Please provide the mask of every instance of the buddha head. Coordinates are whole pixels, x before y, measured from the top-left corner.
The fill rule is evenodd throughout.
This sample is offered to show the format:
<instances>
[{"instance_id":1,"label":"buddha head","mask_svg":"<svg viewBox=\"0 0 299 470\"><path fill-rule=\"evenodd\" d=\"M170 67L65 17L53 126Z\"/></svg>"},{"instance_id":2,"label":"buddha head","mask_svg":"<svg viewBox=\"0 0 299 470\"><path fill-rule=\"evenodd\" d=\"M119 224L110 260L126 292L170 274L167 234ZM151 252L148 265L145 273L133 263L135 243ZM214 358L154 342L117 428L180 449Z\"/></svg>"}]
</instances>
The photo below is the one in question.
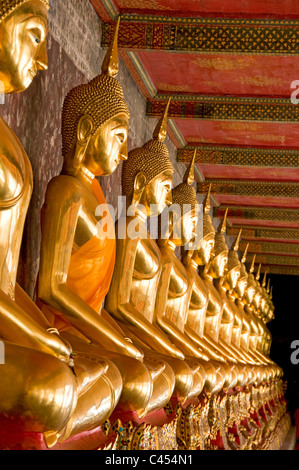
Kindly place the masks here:
<instances>
[{"instance_id":1,"label":"buddha head","mask_svg":"<svg viewBox=\"0 0 299 470\"><path fill-rule=\"evenodd\" d=\"M48 29L48 18L49 0L1 0L0 9L0 80L5 93L20 93L28 88L39 70L46 70L48 67L48 62L46 44L46 40Z\"/></svg>"},{"instance_id":2,"label":"buddha head","mask_svg":"<svg viewBox=\"0 0 299 470\"><path fill-rule=\"evenodd\" d=\"M141 207L147 217L160 215L165 207L171 204L171 194L173 175L173 166L170 160L168 150L164 142L167 132L167 118L170 100L166 107L163 115L159 121L154 131L152 139L147 142L141 147L131 150L127 160L123 163L122 172L122 193L127 199L127 203L133 207Z\"/></svg>"},{"instance_id":3,"label":"buddha head","mask_svg":"<svg viewBox=\"0 0 299 470\"><path fill-rule=\"evenodd\" d=\"M215 238L214 258L210 262L208 265L208 273L211 277L215 279L222 278L225 274L227 269L228 255L228 249L224 235L226 228L226 222L228 209L226 209L222 222L219 225Z\"/></svg>"},{"instance_id":4,"label":"buddha head","mask_svg":"<svg viewBox=\"0 0 299 470\"><path fill-rule=\"evenodd\" d=\"M231 248L228 253L227 271L224 277L223 281L223 285L226 289L231 290L236 288L238 281L240 277L240 263L238 254L239 244L241 234L242 230L240 230L238 235Z\"/></svg>"},{"instance_id":5,"label":"buddha head","mask_svg":"<svg viewBox=\"0 0 299 470\"><path fill-rule=\"evenodd\" d=\"M210 200L211 186L210 184L208 192L203 203L203 237L197 241L196 245L196 249L193 254L193 258L197 265L202 266L208 264L212 257L215 244L215 230L211 218L209 214L210 210Z\"/></svg>"},{"instance_id":6,"label":"buddha head","mask_svg":"<svg viewBox=\"0 0 299 470\"><path fill-rule=\"evenodd\" d=\"M182 183L175 187L172 191L172 197L173 209L170 234L169 235L169 239L177 246L186 246L189 242L194 241L196 228L198 219L198 212L197 214L198 205L196 197L196 192L192 185L194 181L194 167L196 154L196 150L190 164L186 172Z\"/></svg>"},{"instance_id":7,"label":"buddha head","mask_svg":"<svg viewBox=\"0 0 299 470\"><path fill-rule=\"evenodd\" d=\"M65 98L62 114L62 151L64 159L64 173L76 174L81 171L91 176L109 175L114 172L121 160L127 159L127 143L130 113L123 95L123 90L119 82L115 78L118 72L118 51L117 44L119 25L119 19L115 29L113 40L103 62L101 74L86 84L80 85L72 89Z\"/></svg>"}]
</instances>

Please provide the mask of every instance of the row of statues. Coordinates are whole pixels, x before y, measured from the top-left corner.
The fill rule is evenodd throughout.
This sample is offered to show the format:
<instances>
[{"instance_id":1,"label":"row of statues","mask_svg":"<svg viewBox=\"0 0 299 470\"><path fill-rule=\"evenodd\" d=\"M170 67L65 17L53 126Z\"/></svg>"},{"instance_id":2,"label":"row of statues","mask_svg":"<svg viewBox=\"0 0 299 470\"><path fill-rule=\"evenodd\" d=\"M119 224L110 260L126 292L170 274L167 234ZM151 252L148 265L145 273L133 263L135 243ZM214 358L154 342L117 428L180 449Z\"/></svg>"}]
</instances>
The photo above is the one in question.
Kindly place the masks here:
<instances>
[{"instance_id":1,"label":"row of statues","mask_svg":"<svg viewBox=\"0 0 299 470\"><path fill-rule=\"evenodd\" d=\"M139 424L172 404L183 410L196 406L203 418L206 409L206 431L199 447L216 446L217 430L211 422L211 415L224 395L228 406L230 396L250 397L243 416L248 435L253 433L246 419L256 413L262 402L250 403L258 393L263 396L265 405L271 401L279 416L283 416L282 371L269 357L272 337L265 323L273 318L274 308L266 276L260 285L260 268L254 277L254 260L248 272L245 265L246 253L239 259L240 233L230 250L225 239L226 213L216 232L210 217L210 192L206 196L203 206L203 235L186 249L195 236L198 217L196 193L193 187L195 154L180 185L172 189L174 171L166 144L168 104L154 131L152 139L139 148L127 151L130 113L120 84L115 78L118 72L118 21L112 43L103 62L101 73L90 82L72 89L65 98L62 114L62 148L64 163L62 173L49 182L41 215L41 260L35 300L30 299L17 283L18 262L26 215L32 191L33 179L29 160L20 141L0 117L0 337L5 346L5 365L0 366L0 430L12 428L16 435L30 433L42 436L47 446L52 447L105 425L111 416L135 416ZM20 93L29 87L38 70L47 70L46 38L48 29L49 0L2 0L0 7L0 77L6 93ZM107 204L97 177L112 174L122 160L122 192L127 201L126 216L118 219L115 228L107 207L106 218L97 216L97 207ZM161 215L171 203L182 209L180 217L170 216L166 235L161 233L157 241L151 237L147 225L149 218ZM138 226L135 238L127 235L131 226ZM231 429L235 421L227 414L226 423ZM182 258L178 259L176 247L182 247ZM106 237L99 235L106 225ZM184 205L189 205L190 211L183 212Z\"/></svg>"}]
</instances>

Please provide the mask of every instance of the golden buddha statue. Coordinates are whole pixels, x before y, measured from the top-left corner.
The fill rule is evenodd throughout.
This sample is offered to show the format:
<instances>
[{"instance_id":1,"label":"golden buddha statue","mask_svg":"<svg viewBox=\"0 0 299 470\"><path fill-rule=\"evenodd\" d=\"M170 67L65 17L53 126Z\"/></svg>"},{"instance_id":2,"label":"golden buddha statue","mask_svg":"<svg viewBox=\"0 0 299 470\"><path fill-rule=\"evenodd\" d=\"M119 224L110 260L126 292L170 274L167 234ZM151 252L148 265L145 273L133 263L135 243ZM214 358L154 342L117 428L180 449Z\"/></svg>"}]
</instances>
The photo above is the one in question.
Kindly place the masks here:
<instances>
[{"instance_id":1,"label":"golden buddha statue","mask_svg":"<svg viewBox=\"0 0 299 470\"><path fill-rule=\"evenodd\" d=\"M226 275L226 282L223 282L227 289L227 295L231 303L232 307L235 307L235 314L233 327L231 341L246 362L253 365L257 365L261 363L261 361L249 348L249 339L251 331L251 326L244 309L243 303L242 302L247 284L247 274L243 263L244 255L240 263L237 252L239 248L239 243L242 230L241 229L228 255L228 272ZM237 279L233 279L233 272L237 271L238 273Z\"/></svg>"},{"instance_id":2,"label":"golden buddha statue","mask_svg":"<svg viewBox=\"0 0 299 470\"><path fill-rule=\"evenodd\" d=\"M71 346L77 357L87 357L94 363L104 363L105 369L98 379L79 400L77 408L60 440L100 425L109 417L117 405L120 410L134 410L139 417L143 416L153 395L153 381L167 367L160 361L153 361L143 365L143 354L122 331L109 315L101 308L110 284L115 262L115 236L113 220L96 176L111 174L122 160L127 159L127 143L129 120L129 110L123 96L122 87L115 78L118 71L117 36L119 22L115 30L114 38L102 65L102 73L87 84L72 89L65 99L62 115L62 131L64 166L61 174L50 181L46 193L42 216L41 262L38 283L38 303L50 323ZM105 210L98 216L98 208Z\"/></svg>"},{"instance_id":3,"label":"golden buddha statue","mask_svg":"<svg viewBox=\"0 0 299 470\"><path fill-rule=\"evenodd\" d=\"M236 304L240 311L244 320L242 329L241 340L242 347L248 352L248 350L257 364L266 364L270 362L256 350L256 345L259 333L259 326L258 321L253 314L251 307L252 301L255 294L255 287L249 279L249 274L247 273L245 265L249 243L248 243L242 256L241 263L241 276L233 293L236 300Z\"/></svg>"},{"instance_id":4,"label":"golden buddha statue","mask_svg":"<svg viewBox=\"0 0 299 470\"><path fill-rule=\"evenodd\" d=\"M232 364L228 364L223 353L218 347L217 343L212 340L212 338L207 338L204 332L205 319L209 301L209 291L198 271L203 269L209 262L213 256L213 252L215 241L215 230L209 215L210 207L210 198L211 184L203 204L203 222L202 227L203 231L201 239L197 239L193 249L184 251L182 261L187 273L190 286L190 299L184 332L197 346L205 355L208 360L208 365L205 361L203 364L205 368L207 377L204 388L205 392L208 390L220 391L222 387L226 388L230 388L234 386L233 382L232 384L234 367ZM209 378L213 372L213 381ZM211 370L209 374L208 370L208 366Z\"/></svg>"},{"instance_id":5,"label":"golden buddha statue","mask_svg":"<svg viewBox=\"0 0 299 470\"><path fill-rule=\"evenodd\" d=\"M231 324L232 320L232 316L228 309L223 317L224 310L228 302L227 300L226 291L222 286L227 269L228 255L228 248L224 236L226 225L227 209L223 219L219 225L218 230L215 236L215 257L207 264L202 272L203 279L209 291L209 300L205 322L205 337L213 340L213 344L216 344L222 355L228 361L237 364L240 362L245 364L245 360L241 358L239 353L229 345L230 336L224 338L223 327L227 322ZM238 368L238 383L241 384L244 380L244 368ZM220 335L221 327L222 325L222 335Z\"/></svg>"},{"instance_id":6,"label":"golden buddha statue","mask_svg":"<svg viewBox=\"0 0 299 470\"><path fill-rule=\"evenodd\" d=\"M117 71L117 56L114 45L113 54L107 55L109 62L103 61L102 74L88 84L76 88L69 93L64 104L62 124L63 150L65 162L62 174L50 182L47 192L43 214L41 265L39 280L39 297L44 303L43 308L54 325L70 343L75 351L94 357L105 357L113 362L121 372L123 384L122 391L117 407L117 411L135 411L139 418L164 406L172 395L174 384L173 370L159 357L145 357L140 348L136 347L132 340L102 307L103 300L109 290L113 292L114 281L109 287L113 275L120 274L127 266L127 260L119 266L114 228L102 191L95 176L107 175L113 172L120 161L128 159L127 146L129 112L120 86L114 77ZM102 219L97 218L97 207L103 204L107 215ZM170 185L170 175L167 182L163 181L163 193ZM107 407L107 418L112 411ZM118 390L114 385L110 391ZM113 68L110 62L114 56ZM127 270L124 276L127 282Z\"/></svg>"},{"instance_id":7,"label":"golden buddha statue","mask_svg":"<svg viewBox=\"0 0 299 470\"><path fill-rule=\"evenodd\" d=\"M183 263L177 257L175 251L176 247L188 245L195 237L195 231L198 219L196 193L192 185L194 178L194 165L196 153L195 151L193 157L184 177L183 182L173 189L172 194L173 203L169 230L165 233L160 233L158 243L162 257L162 271L157 292L156 309L156 323L176 346L183 351L186 361L193 372L193 385L188 398L194 398L203 390L205 383L209 392L214 392L216 383L220 390L223 383L223 378L220 371L220 366L215 370L212 364L207 362L209 358L198 345L185 331L191 296L191 285L188 274Z\"/></svg>"},{"instance_id":8,"label":"golden buddha statue","mask_svg":"<svg viewBox=\"0 0 299 470\"><path fill-rule=\"evenodd\" d=\"M118 233L125 233L124 237L118 237L116 263L115 269L110 289L106 299L105 308L117 320L124 331L141 347L145 354L145 358L160 358L167 364L175 378L175 387L165 395L170 399L172 392L181 402L185 402L191 391L193 383L193 372L184 359L184 354L161 329L156 321L157 312L156 297L162 269L162 260L160 251L157 244L151 237L146 224L148 218L161 214L166 205L171 204L171 196L173 169L168 150L164 143L167 130L167 122L168 104L164 114L154 130L153 138L142 146L131 151L128 160L124 162L122 172L122 190L127 202L127 217L119 219L117 225ZM166 370L168 378L172 382L170 371Z\"/></svg>"},{"instance_id":9,"label":"golden buddha statue","mask_svg":"<svg viewBox=\"0 0 299 470\"><path fill-rule=\"evenodd\" d=\"M77 381L69 365L73 366L71 347L61 340L37 307L16 282L20 249L25 219L32 192L33 180L30 162L19 139L4 121L0 118L0 277L0 337L5 347L5 365L0 366L0 423L4 419L11 419L25 431L36 433L44 433L61 430L69 420L77 403ZM47 70L46 38L48 29L48 0L2 0L0 7L0 79L3 84L5 93L18 93L28 89L38 70ZM75 365L78 375L84 375L79 357ZM94 364L86 362L86 372L93 376ZM105 370L105 364L99 364L97 368L97 377Z\"/></svg>"}]
</instances>

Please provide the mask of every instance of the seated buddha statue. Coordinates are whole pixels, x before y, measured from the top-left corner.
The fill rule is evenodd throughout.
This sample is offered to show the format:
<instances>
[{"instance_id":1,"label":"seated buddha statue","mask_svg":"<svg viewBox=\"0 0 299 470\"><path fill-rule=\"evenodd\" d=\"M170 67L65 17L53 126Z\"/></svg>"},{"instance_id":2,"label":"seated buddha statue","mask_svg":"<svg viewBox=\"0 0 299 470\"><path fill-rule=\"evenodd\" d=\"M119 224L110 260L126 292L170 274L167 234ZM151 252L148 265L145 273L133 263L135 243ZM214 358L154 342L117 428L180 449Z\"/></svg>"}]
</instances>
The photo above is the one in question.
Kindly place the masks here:
<instances>
[{"instance_id":1,"label":"seated buddha statue","mask_svg":"<svg viewBox=\"0 0 299 470\"><path fill-rule=\"evenodd\" d=\"M128 275L127 266L130 260L131 250L119 264L119 254L116 255L116 241L114 225L96 176L112 174L122 158L126 164L129 110L124 100L121 86L115 79L117 55L116 51L113 68L104 61L101 74L89 83L71 90L65 100L62 117L63 154L65 161L62 174L51 181L47 190L43 214L41 264L39 280L39 297L44 303L43 310L72 346L75 352L85 353L92 357L105 357L112 361L121 372L123 387L116 411L133 411L141 418L165 405L172 395L175 379L171 367L158 356L145 356L141 350L102 306L105 295L114 289L113 272L114 278L124 271L126 284ZM162 194L168 189L172 175L163 175ZM98 206L104 208L105 217L98 216ZM156 267L156 258L153 262L150 266ZM120 293L114 294L117 301Z\"/></svg>"},{"instance_id":2,"label":"seated buddha statue","mask_svg":"<svg viewBox=\"0 0 299 470\"><path fill-rule=\"evenodd\" d=\"M239 260L237 252L239 248L239 243L242 230L241 229L228 255L228 270L224 284L227 289L227 295L229 299L231 308L234 308L235 314L232 331L231 342L245 361L252 365L260 363L260 359L249 350L248 344L250 333L250 323L244 310L241 300L243 298L247 282L247 274L243 267L242 263ZM234 279L234 272L238 272L237 279Z\"/></svg>"},{"instance_id":3,"label":"seated buddha statue","mask_svg":"<svg viewBox=\"0 0 299 470\"><path fill-rule=\"evenodd\" d=\"M219 225L218 230L215 236L215 257L207 264L202 272L202 277L209 291L209 300L205 322L205 338L211 338L218 347L227 361L237 364L246 364L246 362L240 355L227 341L230 338L223 339L223 332L221 338L220 333L221 325L232 322L232 314L226 307L227 303L226 291L222 285L227 268L228 256L228 248L225 240L224 233L226 228L226 224L227 210L223 219ZM237 367L238 373L238 384L241 385L245 378L245 367ZM227 309L223 318L224 308Z\"/></svg>"},{"instance_id":4,"label":"seated buddha statue","mask_svg":"<svg viewBox=\"0 0 299 470\"><path fill-rule=\"evenodd\" d=\"M166 205L171 205L171 194L173 174L173 167L169 157L169 153L164 141L166 137L168 104L164 114L154 130L153 138L141 147L130 151L128 159L123 163L122 172L122 191L127 203L127 216L119 219L117 223L117 231L126 235L117 238L117 245L116 264L110 289L106 299L105 307L126 333L143 351L146 358L160 358L167 364L175 378L173 396L177 397L181 403L185 403L192 389L193 381L193 372L189 366L181 349L177 347L155 321L156 311L156 299L162 268L162 259L159 247L148 231L147 220L162 213ZM169 390L166 394L170 399Z\"/></svg>"},{"instance_id":5,"label":"seated buddha statue","mask_svg":"<svg viewBox=\"0 0 299 470\"><path fill-rule=\"evenodd\" d=\"M177 257L175 251L176 247L185 246L195 238L195 231L198 219L196 193L192 185L194 178L194 172L195 152L185 175L183 182L173 189L172 194L173 203L169 229L164 233L160 233L158 243L162 257L162 271L157 292L156 307L156 324L160 327L173 343L183 351L186 361L194 372L193 377L193 385L190 398L197 397L203 388L209 392L215 391L215 385L220 390L223 385L223 378L221 366L214 367L206 353L185 331L191 296L192 288L186 267Z\"/></svg>"},{"instance_id":6,"label":"seated buddha statue","mask_svg":"<svg viewBox=\"0 0 299 470\"><path fill-rule=\"evenodd\" d=\"M13 421L16 425L16 429L33 433L44 433L61 430L69 420L77 403L78 382L72 370L73 364L71 348L57 335L41 312L16 282L19 257L25 219L33 189L33 177L30 161L19 139L8 125L0 117L0 309L0 336L5 348L5 364L0 366L0 419L2 435L5 431L6 420ZM38 71L46 70L48 63L46 48L46 39L48 28L49 0L3 0L0 5L0 79L3 85L5 94L20 93L28 88ZM90 369L91 381L103 373L106 367L104 363L95 365L86 361L86 369ZM79 357L74 367L79 375L83 376L84 372L80 365Z\"/></svg>"},{"instance_id":7,"label":"seated buddha statue","mask_svg":"<svg viewBox=\"0 0 299 470\"><path fill-rule=\"evenodd\" d=\"M248 274L245 265L249 244L247 244L241 260L241 274L238 282L233 292L235 299L236 305L240 312L243 319L243 323L240 341L244 350L247 351L257 364L266 364L267 362L265 358L251 345L256 345L256 341L259 334L259 327L250 309L245 307L251 304L254 293L252 283L249 283Z\"/></svg>"},{"instance_id":8,"label":"seated buddha statue","mask_svg":"<svg viewBox=\"0 0 299 470\"><path fill-rule=\"evenodd\" d=\"M167 367L160 361L148 361L147 366L143 362L143 354L123 332L108 314L101 308L110 284L115 262L115 239L114 224L99 183L96 177L111 174L122 160L127 159L127 143L129 120L129 109L124 99L122 87L115 77L118 71L117 26L113 40L104 60L101 73L87 84L77 86L69 92L64 101L62 116L62 137L64 164L61 174L50 181L46 192L42 215L41 261L38 282L38 303L49 322L71 346L77 357L87 357L93 362L106 364L105 371L94 386L90 386L87 394L79 397L79 405L60 440L86 430L90 430L104 422L116 407L121 410L134 410L139 417L143 416L153 395L153 381Z\"/></svg>"},{"instance_id":9,"label":"seated buddha statue","mask_svg":"<svg viewBox=\"0 0 299 470\"><path fill-rule=\"evenodd\" d=\"M205 321L208 308L213 311L212 302L216 297L212 295L214 291L213 286L209 284L205 278L205 273L214 256L215 236L215 230L209 215L210 207L210 198L211 184L203 203L203 236L196 243L195 249L190 251L186 250L183 256L183 261L189 277L189 281L191 285L191 294L188 313L185 328L185 332L204 352L213 363L219 365L219 360L221 363L222 373L225 377L225 389L230 381L230 387L233 387L233 376L236 380L236 365L227 362L226 351L209 335L205 331Z\"/></svg>"}]
</instances>

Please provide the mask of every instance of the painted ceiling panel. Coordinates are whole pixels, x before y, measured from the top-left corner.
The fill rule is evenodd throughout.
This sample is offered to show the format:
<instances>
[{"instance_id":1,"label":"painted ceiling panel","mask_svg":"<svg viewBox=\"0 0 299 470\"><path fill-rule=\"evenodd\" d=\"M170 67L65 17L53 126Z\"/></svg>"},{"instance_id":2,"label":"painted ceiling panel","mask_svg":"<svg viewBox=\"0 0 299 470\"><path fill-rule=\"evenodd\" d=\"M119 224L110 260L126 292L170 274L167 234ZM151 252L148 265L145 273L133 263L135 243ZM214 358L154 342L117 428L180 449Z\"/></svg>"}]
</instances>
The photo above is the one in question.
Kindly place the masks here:
<instances>
[{"instance_id":1,"label":"painted ceiling panel","mask_svg":"<svg viewBox=\"0 0 299 470\"><path fill-rule=\"evenodd\" d=\"M299 0L90 0L104 23L102 45L106 48L110 43L116 18L121 14L121 24L119 34L119 52L141 92L147 100L147 116L156 119L160 117L168 99L172 98L169 110L169 135L178 149L177 158L179 164L188 164L196 148L196 173L199 195L202 199L210 184L212 189L212 209L215 217L222 217L226 208L229 207L227 233L235 238L242 227L241 245L250 240L249 261L255 250L258 262L263 263L262 271L268 267L272 273L299 275L299 100L292 104L291 97L299 99L299 30Z\"/></svg>"},{"instance_id":2,"label":"painted ceiling panel","mask_svg":"<svg viewBox=\"0 0 299 470\"><path fill-rule=\"evenodd\" d=\"M260 146L278 147L295 149L299 149L299 123L252 122L210 121L206 121L182 119L176 119L176 123L181 133L188 144L192 144L199 143L224 145L247 146L257 147Z\"/></svg>"},{"instance_id":3,"label":"painted ceiling panel","mask_svg":"<svg viewBox=\"0 0 299 470\"><path fill-rule=\"evenodd\" d=\"M284 97L290 99L292 93L297 87L291 89L292 82L299 78L299 57L290 57L270 56L266 58L260 55L242 55L198 53L180 53L144 51L139 51L138 55L158 93L172 93L222 95L277 97Z\"/></svg>"}]
</instances>

